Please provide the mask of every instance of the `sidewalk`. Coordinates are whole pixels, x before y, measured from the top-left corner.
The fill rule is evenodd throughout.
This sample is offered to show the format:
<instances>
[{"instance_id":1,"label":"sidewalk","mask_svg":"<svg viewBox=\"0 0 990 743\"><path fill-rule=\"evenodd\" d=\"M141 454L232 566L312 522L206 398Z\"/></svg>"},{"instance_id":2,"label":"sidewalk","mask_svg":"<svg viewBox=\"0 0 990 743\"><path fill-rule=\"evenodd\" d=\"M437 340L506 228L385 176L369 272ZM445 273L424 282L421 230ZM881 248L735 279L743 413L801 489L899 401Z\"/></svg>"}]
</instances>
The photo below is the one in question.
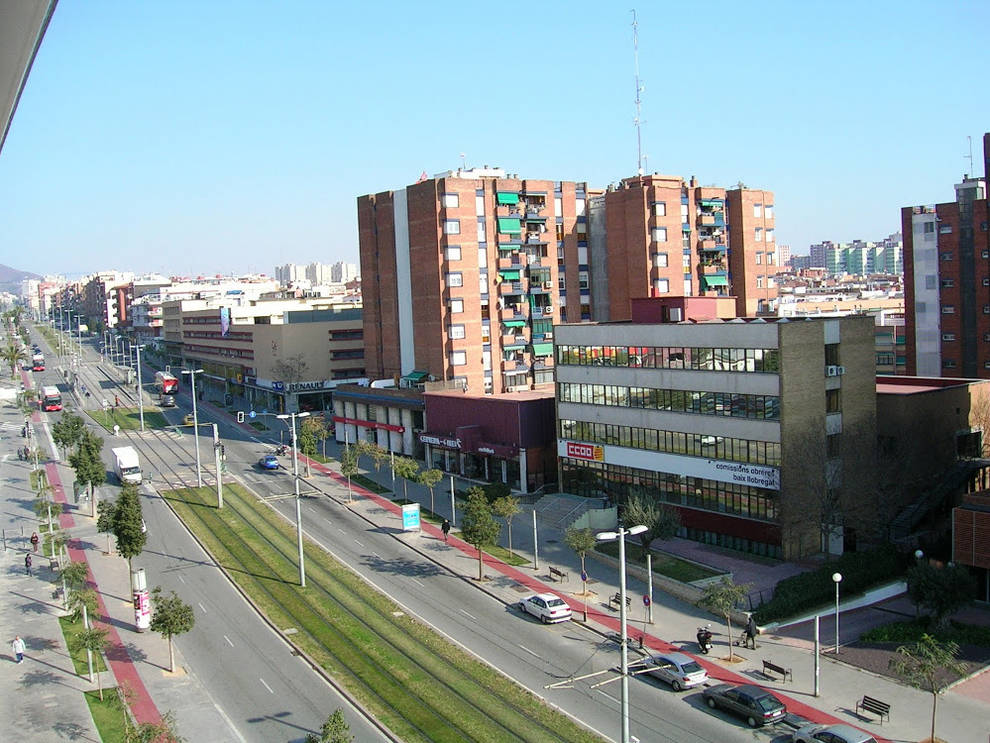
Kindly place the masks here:
<instances>
[{"instance_id":1,"label":"sidewalk","mask_svg":"<svg viewBox=\"0 0 990 743\"><path fill-rule=\"evenodd\" d=\"M736 663L728 663L724 623L697 608L655 590L653 605L653 624L647 626L643 645L652 650L680 649L693 655L696 651L694 637L697 626L710 622L716 634L714 651L708 656L696 656L714 679L740 683L757 683L773 690L787 702L789 710L814 721L848 723L869 731L880 741L916 741L927 737L931 712L931 695L837 661L829 655L820 656L820 697L814 697L814 645L802 639L783 635L760 635L758 650L736 649ZM586 563L592 597L581 598L580 559L563 543L563 533L540 526L537 570L530 566L512 567L486 556L484 590L510 604L517 602L526 590L556 592L570 604L578 619L587 605L589 624L608 634L619 632L618 614L606 607L607 598L618 591L617 572L589 558ZM467 580L477 579L477 562L463 560L463 555L476 556L474 548L453 536L445 546L438 527L424 521L421 532L401 532L400 508L388 499L351 484L355 496L350 507L372 523L395 530L398 539ZM951 743L965 743L990 739L990 698L952 691L939 698L937 733ZM646 623L646 611L640 597L648 588L630 576L627 582L627 595L633 598L626 625L635 647ZM525 508L513 521L513 551L533 561L532 509ZM881 725L874 716L860 717L854 711L855 703L865 694L892 704L890 720ZM330 475L334 485L319 477L319 485L346 500L346 481L334 467L312 462L313 471ZM770 681L762 675L763 659L793 670L794 682ZM407 496L428 508L430 500L428 489L409 483ZM439 514L450 516L449 494L438 492L435 500ZM567 584L550 581L550 564L570 574ZM820 630L823 648L835 637L823 617ZM368 475L387 486L391 484L389 471ZM983 673L979 680L990 679L990 673ZM505 543L505 527L500 542Z\"/></svg>"}]
</instances>

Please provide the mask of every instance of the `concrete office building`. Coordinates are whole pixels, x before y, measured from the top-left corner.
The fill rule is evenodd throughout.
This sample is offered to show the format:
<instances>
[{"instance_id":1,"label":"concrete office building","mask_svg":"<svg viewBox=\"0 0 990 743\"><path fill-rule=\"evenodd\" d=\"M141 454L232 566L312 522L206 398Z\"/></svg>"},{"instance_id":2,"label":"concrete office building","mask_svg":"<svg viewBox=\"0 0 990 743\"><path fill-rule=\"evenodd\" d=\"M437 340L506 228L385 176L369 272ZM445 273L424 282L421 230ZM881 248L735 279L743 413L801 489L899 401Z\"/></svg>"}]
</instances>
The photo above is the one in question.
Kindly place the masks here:
<instances>
[{"instance_id":1,"label":"concrete office building","mask_svg":"<svg viewBox=\"0 0 990 743\"><path fill-rule=\"evenodd\" d=\"M908 375L983 378L990 377L990 224L985 179L966 176L955 186L956 200L952 202L903 208L901 212L904 247L903 251L906 316L907 369ZM984 134L984 159L990 164L990 134Z\"/></svg>"},{"instance_id":2,"label":"concrete office building","mask_svg":"<svg viewBox=\"0 0 990 743\"><path fill-rule=\"evenodd\" d=\"M676 506L682 520L682 537L769 556L791 558L821 551L842 552L844 539L854 536L843 518L872 471L876 433L874 318L855 316L793 320L761 318L658 323L649 299L634 301L631 323L561 324L555 330L558 436L562 491L622 501L635 494Z\"/></svg>"}]
</instances>

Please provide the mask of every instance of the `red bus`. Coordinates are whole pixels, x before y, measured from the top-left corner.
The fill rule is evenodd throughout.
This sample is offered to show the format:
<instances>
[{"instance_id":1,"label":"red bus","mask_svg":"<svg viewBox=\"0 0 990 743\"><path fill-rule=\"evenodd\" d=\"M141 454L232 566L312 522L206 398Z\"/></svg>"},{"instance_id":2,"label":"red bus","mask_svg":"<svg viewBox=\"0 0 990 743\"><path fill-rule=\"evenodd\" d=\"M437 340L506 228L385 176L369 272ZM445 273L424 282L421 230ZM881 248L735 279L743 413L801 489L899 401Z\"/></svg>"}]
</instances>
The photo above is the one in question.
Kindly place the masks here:
<instances>
[{"instance_id":1,"label":"red bus","mask_svg":"<svg viewBox=\"0 0 990 743\"><path fill-rule=\"evenodd\" d=\"M41 353L33 355L32 360L32 371L45 371L45 362L44 357Z\"/></svg>"},{"instance_id":2,"label":"red bus","mask_svg":"<svg viewBox=\"0 0 990 743\"><path fill-rule=\"evenodd\" d=\"M60 393L57 387L53 386L44 386L41 391L41 409L44 411L60 411L62 408L62 402Z\"/></svg>"},{"instance_id":3,"label":"red bus","mask_svg":"<svg viewBox=\"0 0 990 743\"><path fill-rule=\"evenodd\" d=\"M156 391L160 394L173 394L176 392L179 380L168 372L158 371L155 377L155 385Z\"/></svg>"}]
</instances>

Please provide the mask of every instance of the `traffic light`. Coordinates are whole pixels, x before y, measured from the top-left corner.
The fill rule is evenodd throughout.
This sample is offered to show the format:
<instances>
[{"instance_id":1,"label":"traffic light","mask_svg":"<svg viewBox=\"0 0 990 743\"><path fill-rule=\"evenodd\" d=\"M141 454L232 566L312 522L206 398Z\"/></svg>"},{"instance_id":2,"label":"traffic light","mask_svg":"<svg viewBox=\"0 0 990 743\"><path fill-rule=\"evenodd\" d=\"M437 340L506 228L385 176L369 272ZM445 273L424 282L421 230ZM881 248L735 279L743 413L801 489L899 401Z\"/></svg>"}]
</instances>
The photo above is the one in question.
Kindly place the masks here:
<instances>
[{"instance_id":1,"label":"traffic light","mask_svg":"<svg viewBox=\"0 0 990 743\"><path fill-rule=\"evenodd\" d=\"M244 423L245 419L245 415L244 411L237 411L237 422L240 423Z\"/></svg>"}]
</instances>

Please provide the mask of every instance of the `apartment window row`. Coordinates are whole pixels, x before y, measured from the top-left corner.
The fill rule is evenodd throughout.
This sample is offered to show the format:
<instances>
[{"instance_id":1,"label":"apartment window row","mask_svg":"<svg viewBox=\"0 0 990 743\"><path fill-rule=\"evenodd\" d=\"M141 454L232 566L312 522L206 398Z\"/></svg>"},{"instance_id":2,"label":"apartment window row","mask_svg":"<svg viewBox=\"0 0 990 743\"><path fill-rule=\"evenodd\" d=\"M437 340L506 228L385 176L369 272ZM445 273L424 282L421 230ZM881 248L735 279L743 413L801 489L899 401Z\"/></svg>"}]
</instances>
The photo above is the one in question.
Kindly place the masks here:
<instances>
[{"instance_id":1,"label":"apartment window row","mask_svg":"<svg viewBox=\"0 0 990 743\"><path fill-rule=\"evenodd\" d=\"M580 346L558 345L556 357L558 365L585 365L648 368L775 373L780 370L779 349L755 348L632 347L618 346Z\"/></svg>"},{"instance_id":2,"label":"apartment window row","mask_svg":"<svg viewBox=\"0 0 990 743\"><path fill-rule=\"evenodd\" d=\"M338 341L359 340L363 340L363 330L359 329L353 330L332 330L328 331L330 341Z\"/></svg>"},{"instance_id":3,"label":"apartment window row","mask_svg":"<svg viewBox=\"0 0 990 743\"><path fill-rule=\"evenodd\" d=\"M214 315L210 316L190 316L181 318L184 325L205 324L218 325L220 322L220 315Z\"/></svg>"},{"instance_id":4,"label":"apartment window row","mask_svg":"<svg viewBox=\"0 0 990 743\"><path fill-rule=\"evenodd\" d=\"M735 393L651 388L596 384L559 382L558 387L558 400L566 402L615 407L625 407L762 420L779 420L779 396L757 395Z\"/></svg>"},{"instance_id":5,"label":"apartment window row","mask_svg":"<svg viewBox=\"0 0 990 743\"><path fill-rule=\"evenodd\" d=\"M360 359L364 357L364 348L356 349L335 351L331 351L330 356L331 360Z\"/></svg>"},{"instance_id":6,"label":"apartment window row","mask_svg":"<svg viewBox=\"0 0 990 743\"><path fill-rule=\"evenodd\" d=\"M216 356L220 356L247 359L254 359L253 351L248 349L239 349L224 347L209 346L186 343L182 345L185 352L204 353Z\"/></svg>"},{"instance_id":7,"label":"apartment window row","mask_svg":"<svg viewBox=\"0 0 990 743\"><path fill-rule=\"evenodd\" d=\"M591 491L604 487L616 501L622 502L632 496L645 497L649 500L658 500L675 505L769 521L777 520L777 497L774 491L701 478L687 477L674 473L665 473L603 463L592 463L562 457L561 463L562 485L565 492L590 495L599 494ZM598 476L588 477L588 470L592 471Z\"/></svg>"},{"instance_id":8,"label":"apartment window row","mask_svg":"<svg viewBox=\"0 0 990 743\"><path fill-rule=\"evenodd\" d=\"M615 445L645 450L780 467L780 444L774 442L758 441L711 435L705 435L638 427L563 419L559 421L559 434L561 438L605 445Z\"/></svg>"},{"instance_id":9,"label":"apartment window row","mask_svg":"<svg viewBox=\"0 0 990 743\"><path fill-rule=\"evenodd\" d=\"M254 335L250 332L245 332L229 331L226 335L219 331L199 331L187 330L183 332L183 338L218 339L224 339L232 341L251 342Z\"/></svg>"}]
</instances>

